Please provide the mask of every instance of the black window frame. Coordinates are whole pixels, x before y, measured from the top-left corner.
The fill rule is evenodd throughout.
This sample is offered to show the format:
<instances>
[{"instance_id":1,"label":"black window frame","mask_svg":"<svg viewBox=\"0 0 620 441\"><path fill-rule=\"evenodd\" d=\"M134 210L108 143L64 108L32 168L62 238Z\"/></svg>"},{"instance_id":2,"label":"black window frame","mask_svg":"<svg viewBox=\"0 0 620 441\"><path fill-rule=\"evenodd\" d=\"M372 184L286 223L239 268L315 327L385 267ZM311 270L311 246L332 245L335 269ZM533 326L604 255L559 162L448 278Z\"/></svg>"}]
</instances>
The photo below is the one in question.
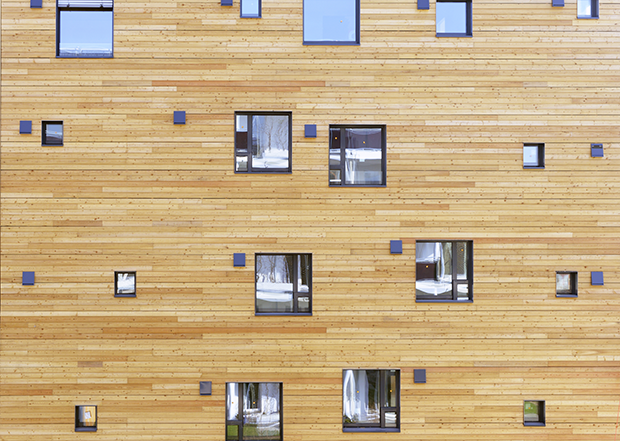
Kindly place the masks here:
<instances>
[{"instance_id":1,"label":"black window frame","mask_svg":"<svg viewBox=\"0 0 620 441\"><path fill-rule=\"evenodd\" d=\"M312 316L313 305L312 294L312 253L255 253L255 315L258 316ZM257 272L257 261L260 256L293 256L294 258L292 280L296 281L298 274L297 275L298 260L300 255L308 256L309 262L309 272L308 277L309 289L308 293L298 291L297 283L293 283L293 312L266 312L258 310L258 305ZM309 301L309 312L298 312L298 297L308 297Z\"/></svg>"},{"instance_id":2,"label":"black window frame","mask_svg":"<svg viewBox=\"0 0 620 441\"><path fill-rule=\"evenodd\" d=\"M342 416L343 432L400 432L401 406L400 369L343 369L342 376ZM368 423L362 423L346 422L345 409L345 376L347 371L375 371L379 373L379 398L382 403L387 387L387 373L392 371L396 373L396 384L397 388L396 397L397 404L396 407L392 407L380 405L380 421L379 425ZM396 428L385 427L385 412L396 412Z\"/></svg>"},{"instance_id":3,"label":"black window frame","mask_svg":"<svg viewBox=\"0 0 620 441\"><path fill-rule=\"evenodd\" d=\"M262 0L257 0L258 2L258 14L256 15L243 15L243 1L245 0L240 0L240 18L262 18Z\"/></svg>"},{"instance_id":4,"label":"black window frame","mask_svg":"<svg viewBox=\"0 0 620 441\"><path fill-rule=\"evenodd\" d=\"M233 169L236 174L288 174L292 173L293 152L292 145L292 112L272 111L236 111L234 114L234 156ZM252 165L252 116L288 116L288 139L289 161L287 168L272 168L268 169L264 168L254 168ZM238 146L240 137L237 134L237 116L248 116L247 126L246 145L245 147ZM247 161L248 171L237 171L237 158L247 156ZM247 154L239 154L237 153L244 148L247 150Z\"/></svg>"},{"instance_id":5,"label":"black window frame","mask_svg":"<svg viewBox=\"0 0 620 441\"><path fill-rule=\"evenodd\" d=\"M243 427L245 419L243 415L243 399L244 395L241 393L243 385L258 384L279 384L279 411L280 415L279 422L279 428L280 438L274 438L264 441L283 441L283 415L284 417L283 408L283 382L274 381L274 382L267 381L257 382L253 382L226 382L225 389L225 439L229 441L233 440L228 435L228 426L238 426L238 436L236 441L243 441ZM228 417L229 413L228 404L228 396L227 398L229 384L235 384L239 389L237 390L239 399L238 402L238 414L239 418L235 420L229 420Z\"/></svg>"},{"instance_id":6,"label":"black window frame","mask_svg":"<svg viewBox=\"0 0 620 441\"><path fill-rule=\"evenodd\" d=\"M330 187L372 187L370 188L386 187L387 177L387 126L379 124L375 125L371 124L330 124L328 132L329 136L328 161L328 182ZM379 184L346 184L345 171L345 153L346 147L343 141L345 138L344 134L346 129L381 129L381 150L382 154L381 163L382 182ZM332 168L331 163L332 137L332 130L340 128L340 137L341 141L340 150L340 166ZM332 183L331 172L336 170L340 171L340 183Z\"/></svg>"},{"instance_id":7,"label":"black window frame","mask_svg":"<svg viewBox=\"0 0 620 441\"><path fill-rule=\"evenodd\" d=\"M526 165L524 160L523 169L545 169L545 143L523 143L523 150L526 147L538 147L538 165Z\"/></svg>"},{"instance_id":8,"label":"black window frame","mask_svg":"<svg viewBox=\"0 0 620 441\"><path fill-rule=\"evenodd\" d=\"M356 18L356 37L355 41L335 41L331 40L323 41L319 41L305 40L304 25L305 27L305 5L306 1L312 1L310 0L303 0L302 30L303 45L316 45L339 46L359 46L361 41L360 36L361 9L360 4L360 0L355 0L356 4L355 6L356 10L355 12Z\"/></svg>"},{"instance_id":9,"label":"black window frame","mask_svg":"<svg viewBox=\"0 0 620 441\"><path fill-rule=\"evenodd\" d=\"M97 432L98 417L97 410L97 405L75 405L75 426L74 428L75 432ZM79 414L81 409L86 407L94 407L95 417L95 426L81 426L80 423Z\"/></svg>"},{"instance_id":10,"label":"black window frame","mask_svg":"<svg viewBox=\"0 0 620 441\"><path fill-rule=\"evenodd\" d=\"M56 0L56 58L90 58L94 59L101 58L114 58L114 0L101 0L101 6L98 8L94 7L74 6L60 6L59 4L60 0ZM88 12L112 12L112 30L111 28L112 45L110 55L102 55L98 54L86 55L66 55L68 54L61 55L60 50L60 33L62 24L61 21L61 11ZM111 3L111 7L103 7L105 1ZM81 0L75 0L74 4L80 4Z\"/></svg>"},{"instance_id":11,"label":"black window frame","mask_svg":"<svg viewBox=\"0 0 620 441\"><path fill-rule=\"evenodd\" d=\"M64 146L64 125L63 121L53 121L47 120L42 122L41 145L44 146ZM62 125L62 133L60 142L54 142L48 141L46 133L48 125Z\"/></svg>"},{"instance_id":12,"label":"black window frame","mask_svg":"<svg viewBox=\"0 0 620 441\"><path fill-rule=\"evenodd\" d=\"M546 426L546 421L545 400L524 400L523 405L523 426ZM526 421L526 414L525 410L526 406L526 403L537 403L538 407L538 415L539 421Z\"/></svg>"},{"instance_id":13,"label":"black window frame","mask_svg":"<svg viewBox=\"0 0 620 441\"><path fill-rule=\"evenodd\" d=\"M574 271L556 271L556 297L578 297L578 272ZM570 285L569 290L565 290L559 291L557 285L557 276L561 274L565 274L569 275Z\"/></svg>"},{"instance_id":14,"label":"black window frame","mask_svg":"<svg viewBox=\"0 0 620 441\"><path fill-rule=\"evenodd\" d=\"M465 19L466 23L466 33L456 33L448 32L440 33L436 31L436 37L442 38L446 37L450 38L451 37L473 37L473 0L437 0L437 3L466 3L466 15ZM437 7L436 12L435 21L437 21Z\"/></svg>"},{"instance_id":15,"label":"black window frame","mask_svg":"<svg viewBox=\"0 0 620 441\"><path fill-rule=\"evenodd\" d=\"M599 0L590 0L591 6L591 15L587 16L580 16L579 13L579 6L578 4L579 0L577 2L577 19L599 19Z\"/></svg>"},{"instance_id":16,"label":"black window frame","mask_svg":"<svg viewBox=\"0 0 620 441\"><path fill-rule=\"evenodd\" d=\"M473 303L474 266L473 240L460 239L456 240L425 240L416 240L416 303ZM459 242L463 242L466 244L467 248L468 261L466 261L468 278L466 279L457 279L457 260L453 255L452 262L452 299L419 299L417 293L417 284L419 272L418 264L417 247L417 243L451 243L453 250L456 249ZM465 285L466 283L468 287L468 300L458 300L458 285Z\"/></svg>"},{"instance_id":17,"label":"black window frame","mask_svg":"<svg viewBox=\"0 0 620 441\"><path fill-rule=\"evenodd\" d=\"M114 297L136 297L137 293L137 275L136 271L114 271ZM134 289L133 293L118 293L118 279L120 274L133 274L134 278Z\"/></svg>"}]
</instances>

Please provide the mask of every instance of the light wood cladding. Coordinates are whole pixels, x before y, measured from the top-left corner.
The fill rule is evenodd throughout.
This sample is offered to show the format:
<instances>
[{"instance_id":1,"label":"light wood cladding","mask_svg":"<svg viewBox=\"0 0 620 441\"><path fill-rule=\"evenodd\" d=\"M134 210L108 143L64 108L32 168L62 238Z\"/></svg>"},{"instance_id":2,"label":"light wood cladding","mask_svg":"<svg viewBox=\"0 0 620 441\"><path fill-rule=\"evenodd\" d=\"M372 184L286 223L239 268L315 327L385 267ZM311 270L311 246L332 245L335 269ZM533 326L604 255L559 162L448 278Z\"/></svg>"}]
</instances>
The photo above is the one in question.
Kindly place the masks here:
<instances>
[{"instance_id":1,"label":"light wood cladding","mask_svg":"<svg viewBox=\"0 0 620 441\"><path fill-rule=\"evenodd\" d=\"M550 0L473 1L473 38L435 38L435 1L429 11L417 10L415 1L361 0L361 46L303 46L301 1L263 1L263 19L239 19L239 4L221 8L219 0L173 2L114 1L114 59L56 59L54 0L44 0L42 9L29 9L27 1L1 0L2 34L1 96L2 232L0 354L0 438L4 441L62 441L94 437L107 440L224 440L225 382L282 381L285 441L320 441L398 439L416 441L615 441L620 388L620 0L601 0L599 20L577 20L575 0L553 9ZM387 367L401 369L401 434L342 433L342 369ZM383 188L329 188L328 183L328 129L330 124L386 124L387 142L387 186ZM254 252L270 253L313 253L313 315L309 317L254 316ZM470 304L415 303L415 240L474 240L474 301ZM293 131L292 174L234 174L234 111L291 111ZM74 434L75 405L98 405L97 434ZM137 298L113 298L114 271L137 271ZM578 298L555 298L555 271L578 271ZM523 427L523 400L545 400L547 427ZM523 170L522 147L525 142L545 143L545 170ZM64 121L64 147L41 147L41 120ZM36 271L36 285L21 286L21 271ZM590 271L604 271L605 286L590 286ZM605 158L590 158L590 143L603 143ZM413 368L427 369L427 384L413 383ZM213 395L199 396L199 381L213 381ZM403 255L390 255L389 242L402 238ZM187 125L173 125L174 110L187 111ZM19 135L19 120L32 120L32 135ZM304 139L304 124L317 124L317 139ZM233 268L234 252L246 253L246 268Z\"/></svg>"}]
</instances>

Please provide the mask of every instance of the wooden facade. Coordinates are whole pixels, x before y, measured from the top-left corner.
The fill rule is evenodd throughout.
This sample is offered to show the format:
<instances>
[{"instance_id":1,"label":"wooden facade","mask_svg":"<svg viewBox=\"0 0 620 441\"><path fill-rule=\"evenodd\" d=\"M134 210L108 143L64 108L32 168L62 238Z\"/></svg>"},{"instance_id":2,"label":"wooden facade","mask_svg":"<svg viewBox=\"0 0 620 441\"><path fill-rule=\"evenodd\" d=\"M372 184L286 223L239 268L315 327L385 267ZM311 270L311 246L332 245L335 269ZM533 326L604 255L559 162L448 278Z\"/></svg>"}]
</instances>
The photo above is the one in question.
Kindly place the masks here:
<instances>
[{"instance_id":1,"label":"wooden facade","mask_svg":"<svg viewBox=\"0 0 620 441\"><path fill-rule=\"evenodd\" d=\"M56 58L56 2L44 0L42 8L30 8L27 0L1 0L2 35L1 96L2 221L0 438L4 441L127 440L197 441L225 439L225 382L283 382L284 441L406 440L417 441L617 441L620 392L620 0L600 0L599 20L576 19L576 0L552 8L550 0L474 0L472 38L438 38L435 34L435 0L428 10L418 10L415 1L361 0L360 46L303 46L303 1L262 1L262 19L239 19L239 3L223 8L218 1L150 2L115 0L113 59ZM400 369L400 433L343 433L343 368ZM234 113L238 111L292 111L292 174L240 174L234 172ZM383 187L329 187L328 128L336 123L386 125L387 184ZM473 240L473 303L416 303L416 240ZM255 311L255 253L312 253L312 316L256 316ZM98 406L97 433L74 432L75 405ZM137 297L121 299L113 296L115 271L137 271ZM578 298L556 298L555 271L578 271ZM523 426L523 400L546 402L546 427ZM64 146L41 146L41 121L64 121ZM523 143L545 143L545 169L523 168ZM590 143L603 143L604 158L591 158ZM199 396L199 381L212 381L212 396ZM403 240L403 254L390 254L390 240ZM233 253L246 253L246 267L233 267ZM603 271L604 286L590 284L591 271ZM426 369L427 383L413 382L413 369ZM22 286L23 271L35 271L35 285ZM186 111L186 125L173 125L175 110ZM317 124L317 138L304 137L305 124ZM32 121L32 134L19 134L22 120Z\"/></svg>"}]
</instances>

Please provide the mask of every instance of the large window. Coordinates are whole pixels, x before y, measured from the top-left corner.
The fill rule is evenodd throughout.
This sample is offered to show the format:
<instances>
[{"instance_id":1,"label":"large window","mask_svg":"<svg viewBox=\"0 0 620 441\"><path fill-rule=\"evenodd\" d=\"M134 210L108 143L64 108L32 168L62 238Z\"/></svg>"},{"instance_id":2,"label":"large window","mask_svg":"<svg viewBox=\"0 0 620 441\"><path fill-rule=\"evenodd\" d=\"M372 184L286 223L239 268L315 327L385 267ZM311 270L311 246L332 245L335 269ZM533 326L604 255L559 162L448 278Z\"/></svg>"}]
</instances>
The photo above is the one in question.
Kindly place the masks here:
<instances>
[{"instance_id":1,"label":"large window","mask_svg":"<svg viewBox=\"0 0 620 441\"><path fill-rule=\"evenodd\" d=\"M113 56L113 0L58 0L57 5L57 57L106 58Z\"/></svg>"},{"instance_id":2,"label":"large window","mask_svg":"<svg viewBox=\"0 0 620 441\"><path fill-rule=\"evenodd\" d=\"M256 289L256 314L291 314L310 315L312 310L311 302L312 298L311 289L311 272L312 258L311 254L256 254L255 259Z\"/></svg>"},{"instance_id":3,"label":"large window","mask_svg":"<svg viewBox=\"0 0 620 441\"><path fill-rule=\"evenodd\" d=\"M577 16L579 18L599 18L599 13L598 0L577 0L577 9L578 7Z\"/></svg>"},{"instance_id":4,"label":"large window","mask_svg":"<svg viewBox=\"0 0 620 441\"><path fill-rule=\"evenodd\" d=\"M226 383L226 441L279 441L283 440L282 431L282 383Z\"/></svg>"},{"instance_id":5,"label":"large window","mask_svg":"<svg viewBox=\"0 0 620 441\"><path fill-rule=\"evenodd\" d=\"M473 241L416 241L416 301L473 301Z\"/></svg>"},{"instance_id":6,"label":"large window","mask_svg":"<svg viewBox=\"0 0 620 441\"><path fill-rule=\"evenodd\" d=\"M439 37L465 37L472 36L472 4L471 0L437 0L436 7L436 35Z\"/></svg>"},{"instance_id":7,"label":"large window","mask_svg":"<svg viewBox=\"0 0 620 441\"><path fill-rule=\"evenodd\" d=\"M360 4L359 0L304 0L303 23L303 36L304 44L325 45L352 45L359 44L360 40L359 24L360 18Z\"/></svg>"},{"instance_id":8,"label":"large window","mask_svg":"<svg viewBox=\"0 0 620 441\"><path fill-rule=\"evenodd\" d=\"M386 131L385 126L339 126L331 125L330 130L329 163L329 185L334 186L381 186L386 184Z\"/></svg>"},{"instance_id":9,"label":"large window","mask_svg":"<svg viewBox=\"0 0 620 441\"><path fill-rule=\"evenodd\" d=\"M266 173L270 172L285 173L291 171L292 143L292 115L289 111L285 113L269 112L236 112L235 117L235 172L242 173Z\"/></svg>"},{"instance_id":10,"label":"large window","mask_svg":"<svg viewBox=\"0 0 620 441\"><path fill-rule=\"evenodd\" d=\"M343 370L343 431L399 431L400 423L400 370L366 370L360 369L358 370Z\"/></svg>"}]
</instances>

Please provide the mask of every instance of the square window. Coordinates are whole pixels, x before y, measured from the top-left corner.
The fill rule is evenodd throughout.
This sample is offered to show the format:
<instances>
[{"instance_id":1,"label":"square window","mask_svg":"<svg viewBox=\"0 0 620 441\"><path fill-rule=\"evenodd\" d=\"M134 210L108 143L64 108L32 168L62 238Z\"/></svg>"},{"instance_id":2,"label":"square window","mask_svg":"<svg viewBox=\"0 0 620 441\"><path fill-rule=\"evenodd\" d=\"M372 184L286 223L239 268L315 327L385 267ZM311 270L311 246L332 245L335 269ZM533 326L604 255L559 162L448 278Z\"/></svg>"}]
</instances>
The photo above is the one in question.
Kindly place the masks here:
<instances>
[{"instance_id":1,"label":"square window","mask_svg":"<svg viewBox=\"0 0 620 441\"><path fill-rule=\"evenodd\" d=\"M115 297L136 297L136 272L125 272L115 271Z\"/></svg>"},{"instance_id":2,"label":"square window","mask_svg":"<svg viewBox=\"0 0 620 441\"><path fill-rule=\"evenodd\" d=\"M329 186L386 186L386 126L370 126L360 125L349 126L331 125L330 130L329 161Z\"/></svg>"},{"instance_id":3,"label":"square window","mask_svg":"<svg viewBox=\"0 0 620 441\"><path fill-rule=\"evenodd\" d=\"M356 45L360 43L360 33L359 29L360 13L360 0L304 0L303 23L303 36L304 44L309 45Z\"/></svg>"},{"instance_id":4,"label":"square window","mask_svg":"<svg viewBox=\"0 0 620 441\"><path fill-rule=\"evenodd\" d=\"M523 416L524 426L545 426L545 401L524 400Z\"/></svg>"},{"instance_id":5,"label":"square window","mask_svg":"<svg viewBox=\"0 0 620 441\"><path fill-rule=\"evenodd\" d=\"M400 432L400 370L380 370L350 369L343 371L343 432Z\"/></svg>"},{"instance_id":6,"label":"square window","mask_svg":"<svg viewBox=\"0 0 620 441\"><path fill-rule=\"evenodd\" d=\"M472 0L437 0L436 7L436 37L467 37L472 36Z\"/></svg>"},{"instance_id":7,"label":"square window","mask_svg":"<svg viewBox=\"0 0 620 441\"><path fill-rule=\"evenodd\" d=\"M556 297L575 297L578 295L577 290L577 272L556 272Z\"/></svg>"},{"instance_id":8,"label":"square window","mask_svg":"<svg viewBox=\"0 0 620 441\"><path fill-rule=\"evenodd\" d=\"M75 431L86 432L93 432L97 431L97 406L91 405L82 405L78 406L75 406Z\"/></svg>"},{"instance_id":9,"label":"square window","mask_svg":"<svg viewBox=\"0 0 620 441\"><path fill-rule=\"evenodd\" d=\"M256 314L262 314L311 315L312 309L312 287L311 276L312 258L311 254L257 254L255 258L256 292L255 308Z\"/></svg>"},{"instance_id":10,"label":"square window","mask_svg":"<svg viewBox=\"0 0 620 441\"><path fill-rule=\"evenodd\" d=\"M283 113L271 112L235 112L235 173L290 173L292 169L292 113L288 112Z\"/></svg>"},{"instance_id":11,"label":"square window","mask_svg":"<svg viewBox=\"0 0 620 441\"><path fill-rule=\"evenodd\" d=\"M599 18L599 13L598 8L599 10L598 0L577 0L577 18Z\"/></svg>"},{"instance_id":12,"label":"square window","mask_svg":"<svg viewBox=\"0 0 620 441\"><path fill-rule=\"evenodd\" d=\"M42 146L63 146L63 121L42 121Z\"/></svg>"},{"instance_id":13,"label":"square window","mask_svg":"<svg viewBox=\"0 0 620 441\"><path fill-rule=\"evenodd\" d=\"M113 54L113 0L57 0L57 57L78 58L111 58Z\"/></svg>"},{"instance_id":14,"label":"square window","mask_svg":"<svg viewBox=\"0 0 620 441\"><path fill-rule=\"evenodd\" d=\"M534 144L530 143L528 144L524 144L523 149L523 168L544 168L544 144L540 143Z\"/></svg>"},{"instance_id":15,"label":"square window","mask_svg":"<svg viewBox=\"0 0 620 441\"><path fill-rule=\"evenodd\" d=\"M462 302L473 301L473 241L416 241L416 301Z\"/></svg>"},{"instance_id":16,"label":"square window","mask_svg":"<svg viewBox=\"0 0 620 441\"><path fill-rule=\"evenodd\" d=\"M264 383L226 383L226 441L252 441L256 440L267 441L282 441L283 437L282 422L282 383Z\"/></svg>"},{"instance_id":17,"label":"square window","mask_svg":"<svg viewBox=\"0 0 620 441\"><path fill-rule=\"evenodd\" d=\"M240 0L240 18L261 18L261 0Z\"/></svg>"}]
</instances>

